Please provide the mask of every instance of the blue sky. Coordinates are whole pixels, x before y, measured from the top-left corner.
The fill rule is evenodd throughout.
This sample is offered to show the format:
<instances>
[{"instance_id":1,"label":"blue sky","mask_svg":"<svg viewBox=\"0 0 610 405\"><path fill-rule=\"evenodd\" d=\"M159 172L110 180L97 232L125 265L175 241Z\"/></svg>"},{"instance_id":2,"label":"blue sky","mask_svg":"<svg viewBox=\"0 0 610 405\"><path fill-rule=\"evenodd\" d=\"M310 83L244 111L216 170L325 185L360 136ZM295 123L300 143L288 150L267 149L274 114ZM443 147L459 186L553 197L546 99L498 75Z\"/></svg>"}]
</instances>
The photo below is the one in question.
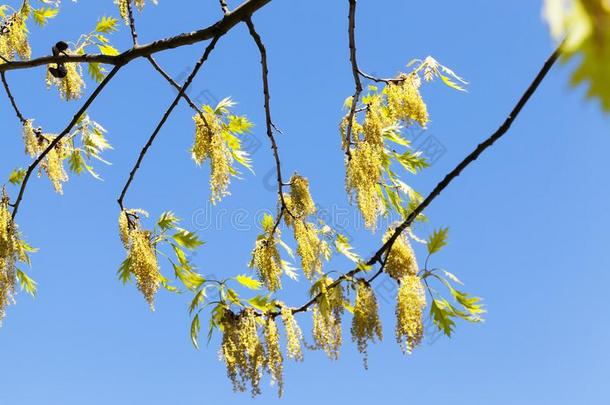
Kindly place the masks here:
<instances>
[{"instance_id":1,"label":"blue sky","mask_svg":"<svg viewBox=\"0 0 610 405\"><path fill-rule=\"evenodd\" d=\"M568 88L570 66L555 66L508 136L463 173L427 211L432 223L418 229L423 235L440 226L450 226L450 243L433 262L459 275L470 291L484 297L488 312L484 325L459 324L453 339L428 334L423 346L405 358L394 341L392 291L378 284L386 340L370 348L369 371L363 371L359 355L347 335L340 362L331 362L318 352L306 352L304 364L285 363L285 404L390 402L476 404L604 404L608 397L610 321L607 304L610 193L606 183L610 123L595 103L584 101L584 90ZM122 286L115 275L124 253L116 231L117 197L142 145L175 95L145 61L135 61L118 75L88 112L107 128L114 150L106 155L113 165L98 168L105 181L73 176L61 197L55 194L47 180L35 178L29 186L17 221L31 244L40 248L30 273L40 284L36 299L20 294L1 328L0 404L194 404L251 402L249 394L234 394L217 355L218 337L200 351L193 350L188 334L187 296L160 292L153 314L133 285ZM358 15L359 63L364 70L383 76L395 75L410 59L432 55L469 80L468 93L457 93L436 82L423 90L433 120L419 141L440 150L432 167L417 177L405 175L406 181L425 194L479 142L498 127L554 47L541 17L541 1L405 2L360 0ZM173 114L148 155L126 200L126 206L146 208L154 217L169 208L183 218L183 226L198 231L205 242L194 260L202 273L225 277L245 272L256 233L255 214L274 207L276 196L264 180L273 163L264 127L258 53L243 25L222 38L189 94L202 102L232 96L239 104L236 110L256 123L253 136L261 142L254 154L256 174L231 183L232 196L215 207L209 207L208 170L195 167L188 152L193 136L192 113L184 104ZM344 99L353 92L347 45L347 1L274 1L254 17L268 48L274 120L284 133L278 140L285 174L297 171L309 178L315 202L333 213L364 257L377 249L380 237L364 231L344 192L343 161L337 128ZM220 16L216 0L171 2L160 0L158 7L147 7L137 20L142 43L208 25ZM55 91L44 90L44 68L7 74L26 116L33 117L49 131L60 131L80 104L60 102ZM64 2L60 16L45 29L32 28L33 54L46 55L57 40L74 39L94 26L97 17L118 13L109 1ZM7 175L14 167L28 165L22 150L20 127L5 97L0 98L0 172ZM158 61L176 78L192 66L204 44L159 54ZM304 301L307 287L303 281L288 287L284 299L294 305ZM124 28L112 38L119 49L130 47L128 31ZM260 404L276 402L276 391L265 382ZM203 213L224 220L219 226L207 226ZM337 260L332 269L344 272L349 264Z\"/></svg>"}]
</instances>

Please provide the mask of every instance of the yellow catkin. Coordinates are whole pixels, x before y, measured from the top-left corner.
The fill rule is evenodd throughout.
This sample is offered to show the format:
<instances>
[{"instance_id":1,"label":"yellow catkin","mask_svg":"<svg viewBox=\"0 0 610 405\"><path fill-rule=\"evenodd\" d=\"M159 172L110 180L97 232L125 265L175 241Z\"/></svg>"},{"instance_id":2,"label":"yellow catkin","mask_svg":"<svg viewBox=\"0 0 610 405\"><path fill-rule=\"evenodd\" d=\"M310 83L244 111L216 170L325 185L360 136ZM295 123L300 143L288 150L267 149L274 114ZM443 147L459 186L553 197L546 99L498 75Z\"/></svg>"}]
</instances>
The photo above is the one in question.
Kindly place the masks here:
<instances>
[{"instance_id":1,"label":"yellow catkin","mask_svg":"<svg viewBox=\"0 0 610 405\"><path fill-rule=\"evenodd\" d=\"M17 239L16 231L14 226L9 208L9 200L3 188L0 203L0 325L5 315L6 307L12 302L15 291L16 277L16 263L18 254Z\"/></svg>"},{"instance_id":2,"label":"yellow catkin","mask_svg":"<svg viewBox=\"0 0 610 405\"><path fill-rule=\"evenodd\" d=\"M382 327L378 311L378 304L374 293L370 285L361 280L358 283L351 329L352 341L356 342L358 350L363 356L364 367L368 369L368 353L367 349L369 341L375 342L375 339L382 340L383 336L382 331Z\"/></svg>"},{"instance_id":3,"label":"yellow catkin","mask_svg":"<svg viewBox=\"0 0 610 405\"><path fill-rule=\"evenodd\" d=\"M424 287L420 278L414 275L406 275L400 279L400 284L398 292L396 308L396 339L404 353L409 354L414 348L420 344L423 337L424 330L423 321L423 312L426 306L426 299Z\"/></svg>"},{"instance_id":4,"label":"yellow catkin","mask_svg":"<svg viewBox=\"0 0 610 405\"><path fill-rule=\"evenodd\" d=\"M316 212L316 207L309 190L309 183L307 179L297 174L296 174L291 177L290 184L291 210L291 214L299 218L303 218L312 215Z\"/></svg>"},{"instance_id":5,"label":"yellow catkin","mask_svg":"<svg viewBox=\"0 0 610 405\"><path fill-rule=\"evenodd\" d=\"M222 126L218 119L213 114L205 113L205 121L198 113L193 117L196 127L194 144L192 148L192 158L199 166L208 158L211 166L210 183L210 187L212 192L211 198L212 204L220 201L224 196L229 195L228 189L230 182L233 158L224 138L222 134Z\"/></svg>"},{"instance_id":6,"label":"yellow catkin","mask_svg":"<svg viewBox=\"0 0 610 405\"><path fill-rule=\"evenodd\" d=\"M16 56L23 60L29 60L31 56L31 49L28 42L27 33L28 33L22 13L16 13L9 17L0 27L4 29L5 33L0 35L0 52L5 59L14 60Z\"/></svg>"},{"instance_id":7,"label":"yellow catkin","mask_svg":"<svg viewBox=\"0 0 610 405\"><path fill-rule=\"evenodd\" d=\"M326 289L332 282L331 278L325 277L322 286L322 294L314 306L313 311L313 330L314 348L323 350L330 359L337 360L339 357L339 351L342 344L342 328L341 321L344 310L345 299L343 295L343 289L341 285Z\"/></svg>"},{"instance_id":8,"label":"yellow catkin","mask_svg":"<svg viewBox=\"0 0 610 405\"><path fill-rule=\"evenodd\" d=\"M413 250L407 238L404 234L399 235L392 246L390 253L387 258L385 266L385 272L389 274L393 279L398 280L408 275L413 276L419 272L417 261ZM394 229L391 229L386 232L383 239L385 243L391 236L394 232Z\"/></svg>"},{"instance_id":9,"label":"yellow catkin","mask_svg":"<svg viewBox=\"0 0 610 405\"><path fill-rule=\"evenodd\" d=\"M162 277L160 273L155 249L150 239L150 232L145 230L137 229L133 229L129 234L130 243L128 253L130 272L135 276L137 287L142 293L152 309L154 310L154 298L160 286Z\"/></svg>"},{"instance_id":10,"label":"yellow catkin","mask_svg":"<svg viewBox=\"0 0 610 405\"><path fill-rule=\"evenodd\" d=\"M281 315L285 330L287 346L286 351L287 357L293 360L299 361L303 361L302 342L303 338L301 330L297 322L291 309L282 305L281 308Z\"/></svg>"},{"instance_id":11,"label":"yellow catkin","mask_svg":"<svg viewBox=\"0 0 610 405\"><path fill-rule=\"evenodd\" d=\"M321 273L322 269L322 261L321 257L323 254L323 246L318 234L317 230L314 224L305 222L301 220L296 220L294 223L294 236L297 243L297 254L300 258L302 268L305 275L310 281L316 273Z\"/></svg>"},{"instance_id":12,"label":"yellow catkin","mask_svg":"<svg viewBox=\"0 0 610 405\"><path fill-rule=\"evenodd\" d=\"M130 0L115 0L115 5L116 3L121 17L127 26L130 22L129 20L128 5Z\"/></svg>"},{"instance_id":13,"label":"yellow catkin","mask_svg":"<svg viewBox=\"0 0 610 405\"><path fill-rule=\"evenodd\" d=\"M280 255L277 246L276 240L273 236L263 235L257 239L255 247L252 253L252 258L250 266L256 269L260 280L265 285L267 289L273 292L282 288L281 278L282 272Z\"/></svg>"},{"instance_id":14,"label":"yellow catkin","mask_svg":"<svg viewBox=\"0 0 610 405\"><path fill-rule=\"evenodd\" d=\"M51 182L56 192L63 195L63 189L62 184L68 181L69 177L64 167L64 161L70 153L68 147L61 141L56 144L56 146L49 151L41 164L42 168Z\"/></svg>"},{"instance_id":15,"label":"yellow catkin","mask_svg":"<svg viewBox=\"0 0 610 405\"><path fill-rule=\"evenodd\" d=\"M78 63L66 63L65 66L67 73L64 78L57 78L53 76L47 68L46 80L47 88L50 88L52 85L58 88L61 98L67 101L80 99L84 86L85 88L85 83L82 77L82 66Z\"/></svg>"},{"instance_id":16,"label":"yellow catkin","mask_svg":"<svg viewBox=\"0 0 610 405\"><path fill-rule=\"evenodd\" d=\"M273 383L278 385L278 396L281 397L283 393L284 382L283 381L283 356L280 347L280 339L276 322L271 316L266 319L264 331L266 355L266 363L267 369L271 377Z\"/></svg>"},{"instance_id":17,"label":"yellow catkin","mask_svg":"<svg viewBox=\"0 0 610 405\"><path fill-rule=\"evenodd\" d=\"M419 89L421 81L417 74L413 74L407 75L403 74L398 78L402 80L395 84L389 84L384 91L387 97L389 115L408 124L415 122L424 128L428 124L429 118L427 107L420 94Z\"/></svg>"},{"instance_id":18,"label":"yellow catkin","mask_svg":"<svg viewBox=\"0 0 610 405\"><path fill-rule=\"evenodd\" d=\"M120 211L118 222L119 226L119 236L121 241L126 249L129 247L129 239L130 241L129 235L130 231L129 226L129 222L128 213L125 211Z\"/></svg>"},{"instance_id":19,"label":"yellow catkin","mask_svg":"<svg viewBox=\"0 0 610 405\"><path fill-rule=\"evenodd\" d=\"M220 357L225 363L227 370L227 374L233 385L234 390L242 392L246 390L247 384L251 386L251 392L253 396L260 394L260 382L262 375L262 370L265 364L265 355L264 348L259 339L256 320L254 312L250 307L237 315L226 309L221 322L223 335L220 352Z\"/></svg>"},{"instance_id":20,"label":"yellow catkin","mask_svg":"<svg viewBox=\"0 0 610 405\"><path fill-rule=\"evenodd\" d=\"M359 209L364 219L366 228L374 230L376 227L377 219L380 213L383 212L383 203L377 191L382 178L382 173L381 169L383 150L381 147L375 146L367 142L359 142L351 152L351 158L346 160L346 191L350 196L355 195Z\"/></svg>"},{"instance_id":21,"label":"yellow catkin","mask_svg":"<svg viewBox=\"0 0 610 405\"><path fill-rule=\"evenodd\" d=\"M389 117L383 104L383 98L379 95L371 96L371 100L367 106L366 112L362 132L363 130L364 141L375 147L383 148L384 140L383 134L385 129L393 124L394 124L393 120Z\"/></svg>"},{"instance_id":22,"label":"yellow catkin","mask_svg":"<svg viewBox=\"0 0 610 405\"><path fill-rule=\"evenodd\" d=\"M25 148L25 152L32 158L38 156L40 150L41 144L39 139L35 132L32 124L32 120L27 120L23 125L23 139Z\"/></svg>"},{"instance_id":23,"label":"yellow catkin","mask_svg":"<svg viewBox=\"0 0 610 405\"><path fill-rule=\"evenodd\" d=\"M341 136L342 145L342 149L346 150L348 145L347 142L347 130L349 119L349 112L342 120L339 127L340 132ZM350 144L356 143L363 132L363 128L361 124L354 117L352 124Z\"/></svg>"}]
</instances>

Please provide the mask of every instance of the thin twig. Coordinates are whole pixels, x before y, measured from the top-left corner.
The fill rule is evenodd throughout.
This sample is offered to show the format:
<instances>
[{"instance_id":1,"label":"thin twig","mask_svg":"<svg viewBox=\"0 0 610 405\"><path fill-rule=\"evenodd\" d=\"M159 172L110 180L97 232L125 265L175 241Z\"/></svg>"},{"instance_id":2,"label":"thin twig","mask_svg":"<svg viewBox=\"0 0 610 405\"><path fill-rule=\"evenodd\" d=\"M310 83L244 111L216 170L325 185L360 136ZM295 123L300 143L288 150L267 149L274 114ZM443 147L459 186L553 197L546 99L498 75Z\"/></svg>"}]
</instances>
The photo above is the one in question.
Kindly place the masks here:
<instances>
[{"instance_id":1,"label":"thin twig","mask_svg":"<svg viewBox=\"0 0 610 405\"><path fill-rule=\"evenodd\" d=\"M228 6L226 2L226 0L219 0L220 6L222 10L225 15L229 13L230 12Z\"/></svg>"},{"instance_id":2,"label":"thin twig","mask_svg":"<svg viewBox=\"0 0 610 405\"><path fill-rule=\"evenodd\" d=\"M25 125L27 121L21 112L17 105L14 97L11 92L10 88L6 79L5 74L4 72L0 72L0 76L5 89L6 93L15 112L18 118L23 125Z\"/></svg>"},{"instance_id":3,"label":"thin twig","mask_svg":"<svg viewBox=\"0 0 610 405\"><path fill-rule=\"evenodd\" d=\"M284 197L283 188L285 184L282 178L281 165L277 144L273 133L274 125L272 119L270 103L270 95L268 75L268 66L266 48L251 19L244 20L248 27L251 36L258 47L261 59L263 89L264 97L264 107L265 111L267 135L270 140L276 166L276 175L278 187L278 193L281 204L280 210L271 233L273 236L285 212L294 217L288 208Z\"/></svg>"},{"instance_id":4,"label":"thin twig","mask_svg":"<svg viewBox=\"0 0 610 405\"><path fill-rule=\"evenodd\" d=\"M93 102L106 86L113 78L123 65L116 65L96 88L79 109L65 129L56 137L52 140L45 150L29 165L21 185L16 201L15 201L12 215L13 221L18 213L19 206L22 201L29 178L35 169L42 161L46 156L63 138L69 134L72 129Z\"/></svg>"},{"instance_id":5,"label":"thin twig","mask_svg":"<svg viewBox=\"0 0 610 405\"><path fill-rule=\"evenodd\" d=\"M220 37L214 37L207 47L183 85L180 89L179 93L172 102L141 151L135 164L130 173L127 181L123 188L121 193L117 201L121 209L124 210L123 202L127 192L134 179L135 175L139 168L148 150L151 146L160 131L179 102L197 74L210 55Z\"/></svg>"},{"instance_id":6,"label":"thin twig","mask_svg":"<svg viewBox=\"0 0 610 405\"><path fill-rule=\"evenodd\" d=\"M510 128L522 110L539 87L542 82L561 54L561 44L553 53L544 64L535 78L526 90L501 126L490 136L486 140L480 144L468 155L450 172L437 185L432 191L407 217L395 230L391 236L382 246L366 263L367 267L381 261L385 252L390 250L396 240L415 220L430 204L434 199L438 197L447 186L460 175L463 170L472 163L485 151L489 148L504 135L508 132ZM327 290L335 287L347 279L351 279L355 275L361 272L362 268L358 267L342 275L327 287ZM303 312L316 302L320 295L318 294L300 307L291 309L293 313Z\"/></svg>"},{"instance_id":7,"label":"thin twig","mask_svg":"<svg viewBox=\"0 0 610 405\"><path fill-rule=\"evenodd\" d=\"M224 35L236 25L246 20L254 13L273 0L248 0L213 24L200 30L182 34L155 41L151 43L131 48L116 56L99 54L46 56L26 61L12 61L0 64L0 72L21 69L25 69L55 63L80 62L89 63L99 63L115 65L124 65L135 59L145 57L166 50L184 46L191 45Z\"/></svg>"},{"instance_id":8,"label":"thin twig","mask_svg":"<svg viewBox=\"0 0 610 405\"><path fill-rule=\"evenodd\" d=\"M355 84L355 91L353 96L348 119L345 137L345 152L348 158L351 159L351 143L353 123L358 103L363 89L357 62L357 54L355 33L356 21L356 12L357 0L349 0L348 32L349 37L350 60L352 68L352 72Z\"/></svg>"},{"instance_id":9,"label":"thin twig","mask_svg":"<svg viewBox=\"0 0 610 405\"><path fill-rule=\"evenodd\" d=\"M180 93L181 87L156 61L152 56L148 56L147 59L158 73L173 87ZM182 97L188 104L202 119L205 125L209 127L206 117L203 113L186 93L182 93Z\"/></svg>"},{"instance_id":10,"label":"thin twig","mask_svg":"<svg viewBox=\"0 0 610 405\"><path fill-rule=\"evenodd\" d=\"M128 17L133 46L136 47L138 46L138 35L136 30L134 14L133 15L133 10L131 1L127 1L127 5Z\"/></svg>"}]
</instances>

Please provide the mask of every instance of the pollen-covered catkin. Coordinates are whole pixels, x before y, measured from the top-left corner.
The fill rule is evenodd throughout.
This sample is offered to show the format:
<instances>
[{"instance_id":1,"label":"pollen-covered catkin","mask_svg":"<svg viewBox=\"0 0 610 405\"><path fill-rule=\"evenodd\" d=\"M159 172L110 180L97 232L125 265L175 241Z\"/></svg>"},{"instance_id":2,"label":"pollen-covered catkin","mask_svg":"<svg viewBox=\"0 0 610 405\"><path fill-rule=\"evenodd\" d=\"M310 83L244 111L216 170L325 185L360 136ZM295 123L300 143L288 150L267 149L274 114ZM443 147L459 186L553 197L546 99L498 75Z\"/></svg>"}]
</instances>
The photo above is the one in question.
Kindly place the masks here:
<instances>
[{"instance_id":1,"label":"pollen-covered catkin","mask_svg":"<svg viewBox=\"0 0 610 405\"><path fill-rule=\"evenodd\" d=\"M285 330L287 346L286 349L287 357L294 360L299 361L303 361L302 342L303 338L301 330L297 322L291 309L283 305L281 307L281 315Z\"/></svg>"},{"instance_id":2,"label":"pollen-covered catkin","mask_svg":"<svg viewBox=\"0 0 610 405\"><path fill-rule=\"evenodd\" d=\"M149 231L139 229L135 229L129 232L130 242L128 254L130 272L135 276L137 287L142 293L152 309L154 310L154 298L160 286L162 277L160 273L157 259L154 247L150 239L151 235Z\"/></svg>"},{"instance_id":3,"label":"pollen-covered catkin","mask_svg":"<svg viewBox=\"0 0 610 405\"><path fill-rule=\"evenodd\" d=\"M383 337L382 330L382 325L379 317L377 300L371 287L367 282L360 280L357 286L356 298L354 308L354 314L351 329L352 341L356 342L358 350L363 356L364 365L365 369L368 368L368 354L367 350L369 341L375 342L375 338L381 341Z\"/></svg>"},{"instance_id":4,"label":"pollen-covered catkin","mask_svg":"<svg viewBox=\"0 0 610 405\"><path fill-rule=\"evenodd\" d=\"M251 267L255 268L261 281L267 289L273 292L282 288L281 279L282 271L281 264L281 260L275 237L271 235L262 235L257 239L255 247L252 253Z\"/></svg>"},{"instance_id":5,"label":"pollen-covered catkin","mask_svg":"<svg viewBox=\"0 0 610 405\"><path fill-rule=\"evenodd\" d=\"M42 161L41 166L44 171L51 182L56 192L63 195L63 189L62 184L68 181L68 175L63 164L69 153L68 147L60 140L46 155L45 159Z\"/></svg>"},{"instance_id":6,"label":"pollen-covered catkin","mask_svg":"<svg viewBox=\"0 0 610 405\"><path fill-rule=\"evenodd\" d=\"M16 275L17 245L16 235L11 215L9 208L9 200L3 188L0 203L0 325L5 315L6 307L11 303L15 291Z\"/></svg>"},{"instance_id":7,"label":"pollen-covered catkin","mask_svg":"<svg viewBox=\"0 0 610 405\"><path fill-rule=\"evenodd\" d=\"M273 383L278 385L278 396L281 397L283 393L284 382L283 381L283 357L280 346L280 339L276 322L271 316L266 319L264 330L266 357L266 363L267 369L271 377Z\"/></svg>"},{"instance_id":8,"label":"pollen-covered catkin","mask_svg":"<svg viewBox=\"0 0 610 405\"><path fill-rule=\"evenodd\" d=\"M424 333L423 316L423 312L426 306L426 299L424 287L420 278L415 275L406 275L400 279L400 284L398 292L396 308L396 339L404 353L409 354L414 348L420 344Z\"/></svg>"},{"instance_id":9,"label":"pollen-covered catkin","mask_svg":"<svg viewBox=\"0 0 610 405\"><path fill-rule=\"evenodd\" d=\"M193 118L196 126L194 144L192 148L192 156L197 165L201 165L205 159L209 159L211 167L210 182L210 186L212 193L211 198L212 204L218 202L225 196L229 195L228 189L230 182L233 158L223 136L221 122L213 114L205 112L205 120L200 114L196 114Z\"/></svg>"},{"instance_id":10,"label":"pollen-covered catkin","mask_svg":"<svg viewBox=\"0 0 610 405\"><path fill-rule=\"evenodd\" d=\"M251 392L253 396L260 394L260 382L262 375L262 370L265 364L265 357L264 348L259 339L255 314L251 308L247 308L239 314L235 314L229 310L225 310L222 321L222 330L223 334L220 352L220 357L225 363L227 370L227 374L233 385L234 390L242 392L246 390L246 386L249 382L251 388Z\"/></svg>"},{"instance_id":11,"label":"pollen-covered catkin","mask_svg":"<svg viewBox=\"0 0 610 405\"><path fill-rule=\"evenodd\" d=\"M313 215L316 211L315 204L310 194L309 187L309 181L305 178L297 174L292 176L290 183L291 214L301 219L310 215Z\"/></svg>"},{"instance_id":12,"label":"pollen-covered catkin","mask_svg":"<svg viewBox=\"0 0 610 405\"><path fill-rule=\"evenodd\" d=\"M14 60L17 55L22 60L29 60L31 56L31 50L27 36L28 31L25 22L24 18L21 12L17 12L7 19L5 23L0 26L3 32L0 36L0 54L5 58L9 60Z\"/></svg>"},{"instance_id":13,"label":"pollen-covered catkin","mask_svg":"<svg viewBox=\"0 0 610 405\"><path fill-rule=\"evenodd\" d=\"M37 135L34 131L32 123L32 120L27 120L23 125L23 138L25 149L26 154L33 158L37 156L40 152L40 147L41 145Z\"/></svg>"},{"instance_id":14,"label":"pollen-covered catkin","mask_svg":"<svg viewBox=\"0 0 610 405\"><path fill-rule=\"evenodd\" d=\"M129 220L127 211L122 210L119 215L118 223L119 225L119 236L121 241L126 249L129 247L130 238L129 237L130 230L129 229Z\"/></svg>"},{"instance_id":15,"label":"pollen-covered catkin","mask_svg":"<svg viewBox=\"0 0 610 405\"><path fill-rule=\"evenodd\" d=\"M388 110L391 117L404 122L408 125L414 122L418 123L422 127L426 127L429 117L427 107L421 96L419 89L421 84L421 80L417 74L402 74L399 78L399 82L389 84L384 90L387 97Z\"/></svg>"},{"instance_id":16,"label":"pollen-covered catkin","mask_svg":"<svg viewBox=\"0 0 610 405\"><path fill-rule=\"evenodd\" d=\"M385 270L391 277L397 281L408 275L415 276L419 271L417 261L413 250L406 236L403 236L404 233L397 237L392 246L389 254L386 259ZM391 227L383 237L384 243L390 238L394 231Z\"/></svg>"},{"instance_id":17,"label":"pollen-covered catkin","mask_svg":"<svg viewBox=\"0 0 610 405\"><path fill-rule=\"evenodd\" d=\"M346 191L351 196L355 195L359 209L364 219L366 228L375 230L378 216L383 210L383 203L377 190L382 179L382 173L381 169L383 150L380 146L373 145L368 142L360 142L351 150L351 159L346 160Z\"/></svg>"},{"instance_id":18,"label":"pollen-covered catkin","mask_svg":"<svg viewBox=\"0 0 610 405\"><path fill-rule=\"evenodd\" d=\"M339 351L342 344L342 328L341 321L344 310L345 299L343 293L343 288L341 284L329 288L333 280L328 277L323 277L321 287L321 294L313 308L313 328L314 348L324 350L326 354L330 359L337 360L339 357Z\"/></svg>"},{"instance_id":19,"label":"pollen-covered catkin","mask_svg":"<svg viewBox=\"0 0 610 405\"><path fill-rule=\"evenodd\" d=\"M300 258L302 268L305 275L310 281L316 273L321 273L322 269L322 261L321 257L323 253L322 249L323 247L322 242L319 237L316 227L313 223L306 223L301 220L296 220L293 225L294 229L294 236L297 243L297 254Z\"/></svg>"},{"instance_id":20,"label":"pollen-covered catkin","mask_svg":"<svg viewBox=\"0 0 610 405\"><path fill-rule=\"evenodd\" d=\"M82 77L82 66L78 63L65 63L65 67L67 71L66 76L62 78L57 78L52 75L49 69L47 69L46 84L49 89L52 85L56 86L60 94L61 98L67 101L80 99L84 86L85 88L85 83Z\"/></svg>"}]
</instances>

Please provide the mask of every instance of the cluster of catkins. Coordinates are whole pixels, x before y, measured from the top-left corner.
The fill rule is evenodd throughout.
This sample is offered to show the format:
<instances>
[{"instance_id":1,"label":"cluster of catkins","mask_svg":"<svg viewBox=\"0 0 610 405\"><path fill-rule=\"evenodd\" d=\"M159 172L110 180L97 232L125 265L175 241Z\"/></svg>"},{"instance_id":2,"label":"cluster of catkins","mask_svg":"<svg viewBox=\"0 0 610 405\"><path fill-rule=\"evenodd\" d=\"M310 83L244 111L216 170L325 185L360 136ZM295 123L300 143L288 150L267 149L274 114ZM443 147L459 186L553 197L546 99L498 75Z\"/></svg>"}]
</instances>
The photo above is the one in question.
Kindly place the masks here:
<instances>
[{"instance_id":1,"label":"cluster of catkins","mask_svg":"<svg viewBox=\"0 0 610 405\"><path fill-rule=\"evenodd\" d=\"M235 390L242 392L249 387L253 396L260 394L260 382L264 371L271 376L272 382L278 386L278 393L281 397L283 390L283 356L280 346L280 337L275 316L262 316L258 314L251 308L247 308L237 314L226 308L221 320L222 340L220 352L220 357L225 363L227 370L227 374L232 383ZM291 309L281 306L281 316L285 329L287 344L287 357L297 361L302 360L302 333L294 318Z\"/></svg>"},{"instance_id":2,"label":"cluster of catkins","mask_svg":"<svg viewBox=\"0 0 610 405\"><path fill-rule=\"evenodd\" d=\"M119 232L120 238L127 252L127 263L129 273L135 277L137 286L153 310L154 310L154 300L156 293L160 287L162 279L157 259L156 250L151 232L140 227L138 215L144 214L141 210L123 210L119 216Z\"/></svg>"},{"instance_id":3,"label":"cluster of catkins","mask_svg":"<svg viewBox=\"0 0 610 405\"><path fill-rule=\"evenodd\" d=\"M29 60L31 56L31 50L27 36L28 31L25 22L28 12L27 8L13 14L0 24L0 56L8 60L14 60L17 56L23 60Z\"/></svg>"},{"instance_id":4,"label":"cluster of catkins","mask_svg":"<svg viewBox=\"0 0 610 405\"><path fill-rule=\"evenodd\" d=\"M64 160L68 158L71 152L71 146L61 139L46 155L40 166L42 170L38 173L44 172L50 180L56 192L62 195L63 191L62 184L68 180L68 175L64 167ZM31 158L36 158L46 149L56 136L49 134L42 134L41 129L34 129L31 120L27 120L23 126L23 139L25 146L25 151Z\"/></svg>"},{"instance_id":5,"label":"cluster of catkins","mask_svg":"<svg viewBox=\"0 0 610 405\"><path fill-rule=\"evenodd\" d=\"M397 341L404 353L410 353L422 340L424 330L423 321L424 310L426 306L425 290L421 279L418 274L419 270L415 255L406 236L401 234L395 240L386 258L385 267L385 272L399 283L396 308L396 328L395 333ZM395 231L391 228L384 237L385 243Z\"/></svg>"},{"instance_id":6,"label":"cluster of catkins","mask_svg":"<svg viewBox=\"0 0 610 405\"><path fill-rule=\"evenodd\" d=\"M9 208L9 199L4 188L0 195L0 324L4 317L7 305L12 302L15 289L17 274L17 270L16 265L18 261L27 261L27 256L16 225L13 221Z\"/></svg>"},{"instance_id":7,"label":"cluster of catkins","mask_svg":"<svg viewBox=\"0 0 610 405\"><path fill-rule=\"evenodd\" d=\"M85 85L83 78L82 66L78 63L66 63L61 65L63 70L62 74L54 73L56 68L50 67L47 69L46 80L47 89L54 85L58 90L61 98L67 101L76 100L82 96L83 89Z\"/></svg>"},{"instance_id":8,"label":"cluster of catkins","mask_svg":"<svg viewBox=\"0 0 610 405\"><path fill-rule=\"evenodd\" d=\"M383 202L380 195L380 187L383 177L383 168L388 158L385 152L384 143L384 135L385 131L396 128L401 124L408 126L416 123L425 128L428 121L428 115L427 108L419 92L421 81L419 75L413 74L402 74L394 80L388 83L381 93L375 93L367 96L364 122L360 124L354 115L349 140L347 134L349 125L350 113L345 117L340 126L340 130L344 149L349 152L346 162L346 192L355 199L364 219L366 227L375 230L378 215L383 212Z\"/></svg>"},{"instance_id":9,"label":"cluster of catkins","mask_svg":"<svg viewBox=\"0 0 610 405\"><path fill-rule=\"evenodd\" d=\"M307 220L308 217L315 214L317 210L309 190L309 183L307 179L295 173L290 180L290 193L283 196L287 207L283 217L285 222L288 227L292 227L294 232L294 238L297 244L297 254L300 258L301 266L305 275L309 280L313 280L314 274L322 274L322 261L324 258L328 259L331 253L328 243L319 237L319 230L315 223Z\"/></svg>"},{"instance_id":10,"label":"cluster of catkins","mask_svg":"<svg viewBox=\"0 0 610 405\"><path fill-rule=\"evenodd\" d=\"M232 171L233 158L231 152L223 135L223 124L220 118L214 113L207 110L200 114L196 114L193 118L196 127L194 144L192 150L192 157L197 165L201 165L206 159L210 160L211 171L210 178L210 187L212 191L211 202L215 203L219 201L225 196L230 194L228 190Z\"/></svg>"},{"instance_id":11,"label":"cluster of catkins","mask_svg":"<svg viewBox=\"0 0 610 405\"><path fill-rule=\"evenodd\" d=\"M128 5L131 0L114 0L119 9L120 14L124 21L127 26L130 22L129 20ZM143 9L146 3L146 0L134 0L133 2L140 11ZM157 5L157 0L152 0L153 4Z\"/></svg>"}]
</instances>

